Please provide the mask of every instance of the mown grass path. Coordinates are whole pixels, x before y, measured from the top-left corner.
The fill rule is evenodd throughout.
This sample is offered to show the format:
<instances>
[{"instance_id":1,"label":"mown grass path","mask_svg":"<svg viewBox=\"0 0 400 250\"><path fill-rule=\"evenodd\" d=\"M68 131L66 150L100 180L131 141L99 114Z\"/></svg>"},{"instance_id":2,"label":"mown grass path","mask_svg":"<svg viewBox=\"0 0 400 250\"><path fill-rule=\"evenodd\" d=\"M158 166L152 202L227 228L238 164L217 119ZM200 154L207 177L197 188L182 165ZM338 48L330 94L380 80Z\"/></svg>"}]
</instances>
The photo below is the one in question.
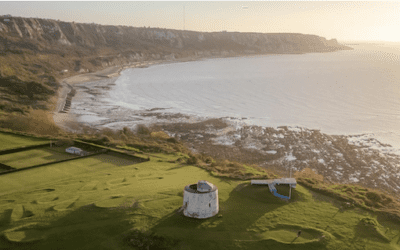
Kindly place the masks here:
<instances>
[{"instance_id":1,"label":"mown grass path","mask_svg":"<svg viewBox=\"0 0 400 250\"><path fill-rule=\"evenodd\" d=\"M149 230L181 241L174 249L371 249L399 249L399 227L389 221L378 219L378 225L373 228L360 222L364 218L377 219L375 215L359 209L344 210L331 198L315 194L300 185L294 191L290 202L283 201L275 197L268 191L268 187L253 186L247 181L236 181L225 178L217 178L200 168L168 162L181 156L157 154L157 157L150 157L150 161L138 164L111 155L101 155L0 176L0 249L133 249L122 240L133 229ZM185 185L205 179L217 186L219 191L220 211L219 215L205 220L199 220L184 217L176 211L182 204L182 191ZM297 239L297 231L302 229L302 235Z\"/></svg>"}]
</instances>

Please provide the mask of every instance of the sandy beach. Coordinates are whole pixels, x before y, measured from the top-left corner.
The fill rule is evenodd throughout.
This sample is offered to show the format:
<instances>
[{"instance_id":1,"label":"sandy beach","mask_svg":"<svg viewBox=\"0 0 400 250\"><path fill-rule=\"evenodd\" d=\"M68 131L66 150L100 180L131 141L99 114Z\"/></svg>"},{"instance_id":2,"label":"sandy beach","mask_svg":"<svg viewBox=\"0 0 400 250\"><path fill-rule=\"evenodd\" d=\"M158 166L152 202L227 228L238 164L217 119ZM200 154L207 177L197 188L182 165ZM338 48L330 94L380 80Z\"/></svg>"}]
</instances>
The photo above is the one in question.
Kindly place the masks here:
<instances>
[{"instance_id":1,"label":"sandy beach","mask_svg":"<svg viewBox=\"0 0 400 250\"><path fill-rule=\"evenodd\" d=\"M68 95L73 89L78 90L77 95L72 98L71 102L76 103L82 95L79 95L83 87L86 92L88 87L81 86L83 84L91 82L92 87L97 88L106 89L111 86L123 70L130 68L145 68L152 65L177 63L193 61L205 59L205 57L200 56L195 58L191 57L172 60L157 60L141 62L136 62L126 65L108 67L102 70L95 72L79 74L61 79L60 84L60 88L58 92L57 104L53 112L53 119L56 124L57 125L67 131L76 132L80 130L82 123L78 122L80 115L67 112L63 112ZM124 120L124 113L120 112L119 114L115 114L114 118ZM107 82L100 82L104 80ZM100 94L98 91L96 95ZM206 57L209 58L214 58L212 57Z\"/></svg>"},{"instance_id":2,"label":"sandy beach","mask_svg":"<svg viewBox=\"0 0 400 250\"><path fill-rule=\"evenodd\" d=\"M115 66L109 67L99 71L74 75L60 80L60 86L58 93L57 104L53 112L53 119L56 124L57 125L67 131L74 132L79 131L80 126L78 121L79 115L68 112L62 112L65 106L68 95L75 87L75 91L78 85L90 82L98 82L104 80L108 80L117 79L117 78L123 70L130 68L145 68L152 65L178 63L183 62L196 61L205 59L248 56L248 55L236 55L234 56L202 56L183 58L171 60L157 60L141 62L134 62L127 65ZM176 114L171 116L168 115L163 118L172 118L174 122L182 122L180 114ZM185 118L185 122L195 122L205 119L190 117L182 117ZM115 118L123 118L124 114L116 114ZM93 84L93 86L100 85L96 87L103 88L102 83L97 84ZM73 101L76 102L80 95L74 96ZM157 119L162 118L158 115L155 115ZM145 122L146 123L153 123L153 121ZM153 115L145 114L148 117ZM252 56L258 56L256 55L250 55Z\"/></svg>"},{"instance_id":3,"label":"sandy beach","mask_svg":"<svg viewBox=\"0 0 400 250\"><path fill-rule=\"evenodd\" d=\"M57 125L65 130L73 132L77 130L77 115L72 114L69 112L63 112L64 107L65 107L68 94L71 93L76 85L81 84L88 82L94 82L106 79L109 79L118 77L121 71L128 68L143 67L147 67L156 63L160 63L160 61L156 61L152 62L136 63L130 65L118 66L114 66L95 72L89 73L85 73L76 75L62 79L60 83L60 88L58 91L58 95L57 104L53 112L53 119L56 124Z\"/></svg>"},{"instance_id":4,"label":"sandy beach","mask_svg":"<svg viewBox=\"0 0 400 250\"><path fill-rule=\"evenodd\" d=\"M69 131L74 130L69 126L71 122L76 121L76 117L72 115L67 112L62 112L66 104L66 100L68 95L73 89L73 85L78 83L82 83L92 81L97 81L102 79L107 78L111 75L119 74L122 68L118 67L111 67L98 72L82 74L69 77L62 80L60 84L60 88L58 91L58 96L56 108L53 112L53 118L55 123L60 127L64 129Z\"/></svg>"}]
</instances>

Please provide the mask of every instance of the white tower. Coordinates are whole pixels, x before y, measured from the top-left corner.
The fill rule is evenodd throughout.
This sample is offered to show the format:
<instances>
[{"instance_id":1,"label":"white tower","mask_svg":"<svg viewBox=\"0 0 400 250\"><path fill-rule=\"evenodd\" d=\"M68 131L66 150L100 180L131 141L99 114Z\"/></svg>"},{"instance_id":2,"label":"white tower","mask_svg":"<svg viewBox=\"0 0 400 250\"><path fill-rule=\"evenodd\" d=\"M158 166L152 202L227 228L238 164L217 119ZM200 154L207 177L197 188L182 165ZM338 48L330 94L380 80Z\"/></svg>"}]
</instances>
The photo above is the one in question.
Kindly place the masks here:
<instances>
[{"instance_id":1,"label":"white tower","mask_svg":"<svg viewBox=\"0 0 400 250\"><path fill-rule=\"evenodd\" d=\"M198 183L196 184L187 185L184 189L183 196L183 212L185 216L195 218L208 218L218 214L219 210L218 190L216 186L206 181L198 181Z\"/></svg>"}]
</instances>

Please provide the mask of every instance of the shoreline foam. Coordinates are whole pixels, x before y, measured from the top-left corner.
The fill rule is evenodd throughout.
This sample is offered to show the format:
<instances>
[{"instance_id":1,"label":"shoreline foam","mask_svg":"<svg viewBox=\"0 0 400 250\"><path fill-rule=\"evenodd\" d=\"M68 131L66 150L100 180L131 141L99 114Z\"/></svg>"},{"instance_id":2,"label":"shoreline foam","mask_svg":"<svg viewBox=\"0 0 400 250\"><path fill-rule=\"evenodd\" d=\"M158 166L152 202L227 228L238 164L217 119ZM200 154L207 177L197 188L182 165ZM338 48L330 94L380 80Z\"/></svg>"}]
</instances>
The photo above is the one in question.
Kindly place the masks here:
<instances>
[{"instance_id":1,"label":"shoreline foam","mask_svg":"<svg viewBox=\"0 0 400 250\"><path fill-rule=\"evenodd\" d=\"M331 182L367 184L369 187L396 192L400 191L400 186L395 185L400 177L396 172L400 167L399 156L393 156L393 148L380 142L376 139L371 139L372 134L340 135L336 136L318 133L326 140L325 146L335 152L333 137L346 138L345 144L355 146L347 149L358 156L354 160L365 170L361 171L359 167L355 168L355 163L340 151L336 155L332 153L328 158L317 145L304 143L296 146L310 148L301 150L301 155L316 157L315 169L322 174ZM57 113L58 119L58 125L68 128L68 123L73 121L78 124L85 125L95 128L107 127L113 129L121 129L126 126L132 128L138 124L147 124L162 123L172 125L176 123L185 124L197 124L211 118L165 112L163 108L147 110L135 110L112 103L107 102L108 89L115 85L116 77L109 78L96 76L80 76L67 80L65 84L72 83L77 92L73 102L74 110L68 114ZM312 159L306 159L293 155L294 144L285 144L285 140L294 141L310 135L314 130L297 127L289 128L291 137L279 132L265 138L271 146L266 146L265 141L256 139L262 137L266 130L283 130L279 128L253 126L246 124L245 120L227 118L212 118L229 123L229 128L224 131L211 127L201 131L180 131L166 130L171 135L178 134L193 147L193 150L199 152L202 144L221 145L234 148L236 144L240 145L239 150L256 150L267 159L273 159L268 164L267 160L264 167L269 168L274 164L280 165L284 174L288 162L282 152L286 151L292 158L291 164L294 170L300 170L312 163ZM106 72L120 73L124 68L117 71L115 68ZM373 158L370 162L364 159ZM277 153L271 154L272 150Z\"/></svg>"}]
</instances>

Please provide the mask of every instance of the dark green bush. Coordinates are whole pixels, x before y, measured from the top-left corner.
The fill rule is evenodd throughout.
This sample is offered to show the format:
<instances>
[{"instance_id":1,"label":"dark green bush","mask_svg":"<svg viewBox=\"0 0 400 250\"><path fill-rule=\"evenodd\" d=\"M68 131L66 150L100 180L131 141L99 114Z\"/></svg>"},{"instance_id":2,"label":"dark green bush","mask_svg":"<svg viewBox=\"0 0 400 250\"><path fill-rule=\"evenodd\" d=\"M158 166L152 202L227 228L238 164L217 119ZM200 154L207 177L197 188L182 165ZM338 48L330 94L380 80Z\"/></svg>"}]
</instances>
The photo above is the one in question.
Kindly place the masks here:
<instances>
[{"instance_id":1,"label":"dark green bush","mask_svg":"<svg viewBox=\"0 0 400 250\"><path fill-rule=\"evenodd\" d=\"M186 161L187 164L193 165L198 163L198 159L195 155L191 154L189 154L189 157Z\"/></svg>"},{"instance_id":2,"label":"dark green bush","mask_svg":"<svg viewBox=\"0 0 400 250\"><path fill-rule=\"evenodd\" d=\"M141 135L150 135L151 133L150 129L146 126L142 124L138 124L136 128L136 134Z\"/></svg>"},{"instance_id":3,"label":"dark green bush","mask_svg":"<svg viewBox=\"0 0 400 250\"><path fill-rule=\"evenodd\" d=\"M128 235L125 239L128 245L135 247L138 249L142 250L154 250L158 249L163 250L174 249L175 247L179 242L180 241L169 237L158 235L156 233L152 232L146 232L138 230L134 230L133 232Z\"/></svg>"}]
</instances>

